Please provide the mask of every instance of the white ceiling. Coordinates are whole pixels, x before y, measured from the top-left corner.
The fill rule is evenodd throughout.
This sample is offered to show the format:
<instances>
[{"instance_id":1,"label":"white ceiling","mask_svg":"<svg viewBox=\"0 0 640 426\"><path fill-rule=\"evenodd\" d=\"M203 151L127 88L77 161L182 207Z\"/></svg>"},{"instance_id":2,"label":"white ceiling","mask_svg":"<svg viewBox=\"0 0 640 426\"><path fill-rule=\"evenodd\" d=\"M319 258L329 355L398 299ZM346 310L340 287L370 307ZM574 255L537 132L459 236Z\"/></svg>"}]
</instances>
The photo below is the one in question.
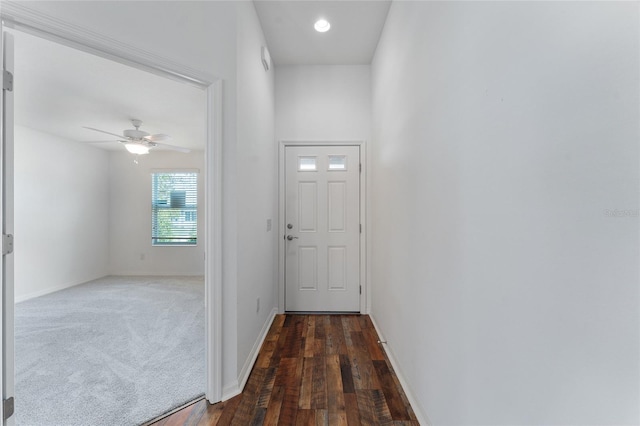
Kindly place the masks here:
<instances>
[{"instance_id":1,"label":"white ceiling","mask_svg":"<svg viewBox=\"0 0 640 426\"><path fill-rule=\"evenodd\" d=\"M272 59L276 65L339 65L370 64L387 17L391 0L351 0L331 1L303 0L293 1L253 0L265 35ZM312 26L321 17L331 22L331 29L325 33L317 33Z\"/></svg>"},{"instance_id":2,"label":"white ceiling","mask_svg":"<svg viewBox=\"0 0 640 426\"><path fill-rule=\"evenodd\" d=\"M15 120L17 124L82 143L117 139L82 127L92 127L118 134L132 127L130 120L135 118L144 121L141 129L151 133L164 133L173 136L167 143L192 149L204 149L206 128L205 106L205 94L202 90L18 31L12 31L15 38L15 61L16 73ZM276 65L327 65L370 64L390 6L390 0L324 1L310 0L254 0L272 58ZM331 21L331 30L326 33L317 33L312 26L319 17ZM116 141L93 145L100 148L117 150L124 148Z\"/></svg>"},{"instance_id":3,"label":"white ceiling","mask_svg":"<svg viewBox=\"0 0 640 426\"><path fill-rule=\"evenodd\" d=\"M174 81L17 31L12 31L15 38L15 123L70 140L81 142L113 140L118 138L81 128L83 126L92 127L119 134L125 129L133 128L129 120L135 118L144 121L141 129L153 134L163 132L173 138L165 143L192 149L204 149L206 132L205 109L205 94L203 90ZM103 149L124 149L118 142L94 144Z\"/></svg>"}]
</instances>

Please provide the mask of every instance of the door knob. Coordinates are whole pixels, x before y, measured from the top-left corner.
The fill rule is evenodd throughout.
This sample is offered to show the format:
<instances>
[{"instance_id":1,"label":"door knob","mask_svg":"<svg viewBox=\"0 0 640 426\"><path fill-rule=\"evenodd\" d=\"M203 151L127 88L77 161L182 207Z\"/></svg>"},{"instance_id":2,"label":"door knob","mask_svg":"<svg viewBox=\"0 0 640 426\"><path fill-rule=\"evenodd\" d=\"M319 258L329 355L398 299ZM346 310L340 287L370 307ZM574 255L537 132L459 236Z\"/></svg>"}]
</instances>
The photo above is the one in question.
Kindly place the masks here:
<instances>
[{"instance_id":1,"label":"door knob","mask_svg":"<svg viewBox=\"0 0 640 426\"><path fill-rule=\"evenodd\" d=\"M289 235L286 237L288 241L292 241L294 239L298 239L298 237L295 237L291 235Z\"/></svg>"}]
</instances>

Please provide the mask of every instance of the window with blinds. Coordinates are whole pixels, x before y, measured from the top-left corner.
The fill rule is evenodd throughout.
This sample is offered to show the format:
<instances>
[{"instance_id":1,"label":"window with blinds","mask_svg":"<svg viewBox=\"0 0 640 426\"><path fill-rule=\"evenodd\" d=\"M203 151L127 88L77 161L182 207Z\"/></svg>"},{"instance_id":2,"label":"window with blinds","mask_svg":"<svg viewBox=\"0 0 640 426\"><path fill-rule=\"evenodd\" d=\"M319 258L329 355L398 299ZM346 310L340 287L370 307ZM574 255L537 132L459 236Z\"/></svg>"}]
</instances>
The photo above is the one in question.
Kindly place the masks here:
<instances>
[{"instance_id":1,"label":"window with blinds","mask_svg":"<svg viewBox=\"0 0 640 426\"><path fill-rule=\"evenodd\" d=\"M152 245L163 245L192 246L197 244L197 182L198 172L153 172L152 177Z\"/></svg>"}]
</instances>

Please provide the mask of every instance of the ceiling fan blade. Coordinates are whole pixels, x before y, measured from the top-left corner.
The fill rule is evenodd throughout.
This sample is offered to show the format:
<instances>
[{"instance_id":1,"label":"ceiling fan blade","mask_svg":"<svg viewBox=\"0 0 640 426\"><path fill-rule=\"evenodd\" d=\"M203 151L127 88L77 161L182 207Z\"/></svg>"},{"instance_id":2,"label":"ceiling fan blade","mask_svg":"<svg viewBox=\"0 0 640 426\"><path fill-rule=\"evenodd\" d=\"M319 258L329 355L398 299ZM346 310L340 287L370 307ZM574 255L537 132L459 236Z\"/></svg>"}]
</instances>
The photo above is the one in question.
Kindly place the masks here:
<instances>
[{"instance_id":1,"label":"ceiling fan blade","mask_svg":"<svg viewBox=\"0 0 640 426\"><path fill-rule=\"evenodd\" d=\"M128 139L124 136L109 132L94 128L90 127L83 126L83 128L99 132L114 136L115 136L121 139Z\"/></svg>"},{"instance_id":2,"label":"ceiling fan blade","mask_svg":"<svg viewBox=\"0 0 640 426\"><path fill-rule=\"evenodd\" d=\"M171 136L164 134L156 134L152 135L144 136L144 140L145 139L152 142L159 142L171 140Z\"/></svg>"},{"instance_id":3,"label":"ceiling fan blade","mask_svg":"<svg viewBox=\"0 0 640 426\"><path fill-rule=\"evenodd\" d=\"M80 141L83 143L99 144L102 143L114 143L121 142L118 140L106 140L96 141L92 141L86 140L88 141Z\"/></svg>"},{"instance_id":4,"label":"ceiling fan blade","mask_svg":"<svg viewBox=\"0 0 640 426\"><path fill-rule=\"evenodd\" d=\"M187 153L191 152L191 150L187 148L171 145L166 144L162 143L156 143L154 142L156 146L168 149L185 153Z\"/></svg>"}]
</instances>

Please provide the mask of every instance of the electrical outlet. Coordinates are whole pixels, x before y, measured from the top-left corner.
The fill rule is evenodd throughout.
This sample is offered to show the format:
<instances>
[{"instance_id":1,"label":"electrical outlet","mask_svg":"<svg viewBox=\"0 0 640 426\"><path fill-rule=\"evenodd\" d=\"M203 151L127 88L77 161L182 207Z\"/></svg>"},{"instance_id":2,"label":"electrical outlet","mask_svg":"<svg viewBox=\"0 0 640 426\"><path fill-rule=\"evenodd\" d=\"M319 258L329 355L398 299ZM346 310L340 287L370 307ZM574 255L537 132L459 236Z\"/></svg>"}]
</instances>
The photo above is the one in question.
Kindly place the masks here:
<instances>
[{"instance_id":1,"label":"electrical outlet","mask_svg":"<svg viewBox=\"0 0 640 426\"><path fill-rule=\"evenodd\" d=\"M259 296L256 300L256 312L258 313L260 309L260 300Z\"/></svg>"},{"instance_id":2,"label":"electrical outlet","mask_svg":"<svg viewBox=\"0 0 640 426\"><path fill-rule=\"evenodd\" d=\"M140 260L143 261L145 260L145 255L146 254L142 253L140 255Z\"/></svg>"},{"instance_id":3,"label":"electrical outlet","mask_svg":"<svg viewBox=\"0 0 640 426\"><path fill-rule=\"evenodd\" d=\"M271 231L272 227L272 221L271 219L267 219L267 232Z\"/></svg>"}]
</instances>

